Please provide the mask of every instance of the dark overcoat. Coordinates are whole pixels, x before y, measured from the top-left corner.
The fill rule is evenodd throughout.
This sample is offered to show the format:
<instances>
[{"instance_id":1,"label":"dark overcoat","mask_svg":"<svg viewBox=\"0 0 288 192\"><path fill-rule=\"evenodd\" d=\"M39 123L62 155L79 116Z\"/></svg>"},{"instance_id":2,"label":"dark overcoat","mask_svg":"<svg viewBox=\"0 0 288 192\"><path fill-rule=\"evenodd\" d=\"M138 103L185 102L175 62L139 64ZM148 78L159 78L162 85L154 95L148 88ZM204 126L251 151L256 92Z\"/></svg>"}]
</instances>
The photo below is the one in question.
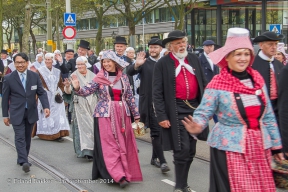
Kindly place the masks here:
<instances>
[{"instance_id":1,"label":"dark overcoat","mask_svg":"<svg viewBox=\"0 0 288 192\"><path fill-rule=\"evenodd\" d=\"M257 55L253 63L252 68L256 70L261 74L264 79L266 86L267 87L269 96L270 96L270 62L263 59L258 55ZM273 62L274 72L276 78L277 88L279 85L280 72L283 67L283 64L279 61L275 59L274 60ZM278 122L278 101L277 99L272 101L272 106L276 117Z\"/></svg>"},{"instance_id":2,"label":"dark overcoat","mask_svg":"<svg viewBox=\"0 0 288 192\"><path fill-rule=\"evenodd\" d=\"M210 82L215 75L219 74L219 67L216 65L212 66L214 67L214 70L212 70L212 69L209 62L208 61L205 55L204 54L200 54L202 55L199 57L201 65L202 68L207 80L207 82Z\"/></svg>"},{"instance_id":3,"label":"dark overcoat","mask_svg":"<svg viewBox=\"0 0 288 192\"><path fill-rule=\"evenodd\" d=\"M139 73L141 77L140 87L139 92L139 109L141 122L144 122L146 126L150 126L149 117L150 110L152 107L152 83L153 73L154 67L156 62L152 60L148 57L143 65L141 66L136 70L134 68L134 64L127 67L126 70L127 75L131 76L135 75Z\"/></svg>"},{"instance_id":4,"label":"dark overcoat","mask_svg":"<svg viewBox=\"0 0 288 192\"><path fill-rule=\"evenodd\" d=\"M288 79L288 65L287 65L283 67L280 73L278 91L278 107L279 111L278 112L279 116L279 120L282 142L283 148L285 153L287 153L288 151L288 85L287 87Z\"/></svg>"},{"instance_id":5,"label":"dark overcoat","mask_svg":"<svg viewBox=\"0 0 288 192\"><path fill-rule=\"evenodd\" d=\"M170 54L168 54L161 58L155 65L153 76L153 81L152 92L153 102L158 123L165 120L169 120L171 124L171 127L167 129L163 127L162 132L163 136L162 138L163 150L181 150L181 143L179 123L176 102L176 86L175 69L175 65L174 61L170 56ZM206 78L201 67L200 60L196 55L192 53L188 53L187 57L189 64L193 67L195 75L197 79L199 87L199 94L197 98L200 104L204 91L204 89L207 83Z\"/></svg>"}]
</instances>

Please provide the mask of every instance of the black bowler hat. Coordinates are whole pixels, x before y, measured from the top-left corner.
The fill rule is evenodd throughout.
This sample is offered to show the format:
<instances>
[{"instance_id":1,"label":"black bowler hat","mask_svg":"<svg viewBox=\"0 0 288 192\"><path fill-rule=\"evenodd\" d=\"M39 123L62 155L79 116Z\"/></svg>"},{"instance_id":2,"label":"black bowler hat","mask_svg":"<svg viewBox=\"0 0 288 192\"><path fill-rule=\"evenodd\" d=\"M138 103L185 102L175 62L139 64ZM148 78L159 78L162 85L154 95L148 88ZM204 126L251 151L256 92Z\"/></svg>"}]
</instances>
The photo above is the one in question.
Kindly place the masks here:
<instances>
[{"instance_id":1,"label":"black bowler hat","mask_svg":"<svg viewBox=\"0 0 288 192\"><path fill-rule=\"evenodd\" d=\"M90 44L89 42L84 40L80 40L80 44L77 46L83 48L90 50L90 46L89 48Z\"/></svg>"},{"instance_id":2,"label":"black bowler hat","mask_svg":"<svg viewBox=\"0 0 288 192\"><path fill-rule=\"evenodd\" d=\"M1 53L4 54L8 54L7 50L3 50L5 49L1 50Z\"/></svg>"},{"instance_id":3,"label":"black bowler hat","mask_svg":"<svg viewBox=\"0 0 288 192\"><path fill-rule=\"evenodd\" d=\"M285 37L282 34L278 35L274 32L269 31L265 32L259 36L258 36L252 41L255 43L257 43L265 41L279 41L283 39Z\"/></svg>"},{"instance_id":4,"label":"black bowler hat","mask_svg":"<svg viewBox=\"0 0 288 192\"><path fill-rule=\"evenodd\" d=\"M158 45L162 47L162 40L158 39L160 38L156 36L152 37L151 36L151 40L148 42L148 46L153 45Z\"/></svg>"},{"instance_id":5,"label":"black bowler hat","mask_svg":"<svg viewBox=\"0 0 288 192\"><path fill-rule=\"evenodd\" d=\"M203 42L203 46L214 45L215 45L215 42L211 40L207 40Z\"/></svg>"},{"instance_id":6,"label":"black bowler hat","mask_svg":"<svg viewBox=\"0 0 288 192\"><path fill-rule=\"evenodd\" d=\"M116 36L114 43L115 44L123 44L127 45L126 38L121 36Z\"/></svg>"},{"instance_id":7,"label":"black bowler hat","mask_svg":"<svg viewBox=\"0 0 288 192\"><path fill-rule=\"evenodd\" d=\"M178 30L174 30L176 31L173 31L169 33L167 38L162 41L162 44L165 48L165 45L169 42L173 41L174 40L181 39L185 37L186 37L186 33L182 31Z\"/></svg>"},{"instance_id":8,"label":"black bowler hat","mask_svg":"<svg viewBox=\"0 0 288 192\"><path fill-rule=\"evenodd\" d=\"M74 50L72 49L67 49L65 52L65 53L70 52L74 53Z\"/></svg>"}]
</instances>

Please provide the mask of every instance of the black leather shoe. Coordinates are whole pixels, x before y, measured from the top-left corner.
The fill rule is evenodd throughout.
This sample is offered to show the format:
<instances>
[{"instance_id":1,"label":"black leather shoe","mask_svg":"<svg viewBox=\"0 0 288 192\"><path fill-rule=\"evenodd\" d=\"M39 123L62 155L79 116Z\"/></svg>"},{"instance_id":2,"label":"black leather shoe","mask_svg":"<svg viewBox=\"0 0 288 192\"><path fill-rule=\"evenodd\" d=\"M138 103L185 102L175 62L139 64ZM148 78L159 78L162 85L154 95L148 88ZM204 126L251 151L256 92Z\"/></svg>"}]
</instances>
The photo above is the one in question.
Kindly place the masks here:
<instances>
[{"instance_id":1,"label":"black leather shoe","mask_svg":"<svg viewBox=\"0 0 288 192\"><path fill-rule=\"evenodd\" d=\"M26 173L30 171L30 167L29 163L24 163L22 167L22 170Z\"/></svg>"},{"instance_id":2,"label":"black leather shoe","mask_svg":"<svg viewBox=\"0 0 288 192\"><path fill-rule=\"evenodd\" d=\"M151 165L153 165L157 167L158 168L160 168L160 163L157 158L153 158L155 159L151 159Z\"/></svg>"},{"instance_id":3,"label":"black leather shoe","mask_svg":"<svg viewBox=\"0 0 288 192\"><path fill-rule=\"evenodd\" d=\"M183 192L193 192L193 190L189 187L191 186L186 186L188 187L184 188Z\"/></svg>"},{"instance_id":4,"label":"black leather shoe","mask_svg":"<svg viewBox=\"0 0 288 192\"><path fill-rule=\"evenodd\" d=\"M125 188L129 183L126 179L122 179L119 183L119 184L121 188Z\"/></svg>"},{"instance_id":5,"label":"black leather shoe","mask_svg":"<svg viewBox=\"0 0 288 192\"><path fill-rule=\"evenodd\" d=\"M24 163L16 163L20 166L23 166ZM32 164L28 162L29 165L32 166Z\"/></svg>"},{"instance_id":6,"label":"black leather shoe","mask_svg":"<svg viewBox=\"0 0 288 192\"><path fill-rule=\"evenodd\" d=\"M88 155L86 155L85 158L89 161L93 161L93 157Z\"/></svg>"},{"instance_id":7,"label":"black leather shoe","mask_svg":"<svg viewBox=\"0 0 288 192\"><path fill-rule=\"evenodd\" d=\"M162 173L166 173L166 172L170 171L170 169L167 164L168 163L165 163L161 164L161 168L160 166Z\"/></svg>"},{"instance_id":8,"label":"black leather shoe","mask_svg":"<svg viewBox=\"0 0 288 192\"><path fill-rule=\"evenodd\" d=\"M60 137L56 139L55 140L59 142L63 142L65 140L61 137Z\"/></svg>"}]
</instances>

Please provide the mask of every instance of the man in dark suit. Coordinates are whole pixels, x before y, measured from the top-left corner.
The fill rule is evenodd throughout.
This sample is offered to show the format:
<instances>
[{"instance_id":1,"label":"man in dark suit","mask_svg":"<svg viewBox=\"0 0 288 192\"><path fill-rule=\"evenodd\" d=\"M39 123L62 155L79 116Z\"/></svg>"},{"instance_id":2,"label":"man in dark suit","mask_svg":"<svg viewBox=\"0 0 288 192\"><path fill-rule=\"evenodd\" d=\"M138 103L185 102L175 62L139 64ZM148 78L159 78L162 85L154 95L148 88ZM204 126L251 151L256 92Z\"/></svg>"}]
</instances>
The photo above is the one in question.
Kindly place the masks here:
<instances>
[{"instance_id":1,"label":"man in dark suit","mask_svg":"<svg viewBox=\"0 0 288 192\"><path fill-rule=\"evenodd\" d=\"M261 74L264 79L268 92L270 99L275 115L276 119L279 125L278 106L278 86L280 75L280 73L283 67L282 63L276 59L274 59L274 55L277 53L277 49L278 41L280 41L285 37L282 35L277 35L276 33L268 31L256 37L253 41L254 43L258 43L260 48L260 50L256 56L252 65L252 68L256 70Z\"/></svg>"},{"instance_id":2,"label":"man in dark suit","mask_svg":"<svg viewBox=\"0 0 288 192\"><path fill-rule=\"evenodd\" d=\"M215 75L219 74L219 68L217 65L213 64L212 60L209 58L208 54L214 51L214 48L215 42L211 40L207 40L203 42L203 47L204 51L203 54L201 54L199 58L200 60L201 66L205 75L208 84L210 82ZM218 121L218 119L216 115L215 116L214 114L213 119L216 124Z\"/></svg>"},{"instance_id":3,"label":"man in dark suit","mask_svg":"<svg viewBox=\"0 0 288 192\"><path fill-rule=\"evenodd\" d=\"M66 53L67 49L65 52L65 59L63 59L61 53L55 53L54 51L55 56L54 57L56 61L56 65L53 66L61 71L61 76L64 82L65 77L66 78L68 78L69 74L69 69L68 71L66 64L67 66L68 61L74 57L70 58L67 62L66 57ZM72 50L73 52L74 54L74 50Z\"/></svg>"},{"instance_id":4,"label":"man in dark suit","mask_svg":"<svg viewBox=\"0 0 288 192\"><path fill-rule=\"evenodd\" d=\"M34 124L38 119L38 114L36 100L36 94L40 100L43 107L43 112L47 118L50 115L49 104L46 92L43 88L39 75L27 69L29 64L28 57L25 53L17 53L13 59L16 69L16 70L9 74L4 77L3 86L2 104L2 108L3 120L6 126L12 124L15 134L15 144L18 156L17 161L18 164L22 165L22 170L29 173L31 164L28 161L28 157L30 148L32 128Z\"/></svg>"},{"instance_id":5,"label":"man in dark suit","mask_svg":"<svg viewBox=\"0 0 288 192\"><path fill-rule=\"evenodd\" d=\"M120 58L129 63L129 65L131 65L133 64L132 60L125 55L124 54L126 50L128 43L127 45L126 38L121 36L116 36L114 43L114 47L116 55ZM130 83L130 85L134 95L135 95L134 85L133 76L127 75ZM126 73L126 69L124 69L124 73Z\"/></svg>"},{"instance_id":6,"label":"man in dark suit","mask_svg":"<svg viewBox=\"0 0 288 192\"><path fill-rule=\"evenodd\" d=\"M155 63L152 85L152 96L155 113L158 123L162 128L162 142L164 151L173 150L174 163L175 167L175 192L185 192L192 191L187 182L190 166L196 153L196 144L197 140L192 137L186 130L181 120L182 120L189 115L193 115L194 111L200 103L206 86L206 79L201 66L199 59L195 54L187 52L187 43L188 39L183 31L176 30L169 33L167 38L162 41L163 45L170 50L170 53L161 58Z\"/></svg>"},{"instance_id":7,"label":"man in dark suit","mask_svg":"<svg viewBox=\"0 0 288 192\"><path fill-rule=\"evenodd\" d=\"M88 50L90 50L90 44L89 42L84 40L80 40L80 42L78 46L77 55L78 56L74 56L74 58L69 60L66 66L69 72L70 71L72 73L77 69L76 66L76 60L79 56L83 56L87 58L88 60ZM90 63L89 60L88 61L91 66L90 66L86 68L92 71L93 71L93 69L92 65L94 65L94 63Z\"/></svg>"}]
</instances>

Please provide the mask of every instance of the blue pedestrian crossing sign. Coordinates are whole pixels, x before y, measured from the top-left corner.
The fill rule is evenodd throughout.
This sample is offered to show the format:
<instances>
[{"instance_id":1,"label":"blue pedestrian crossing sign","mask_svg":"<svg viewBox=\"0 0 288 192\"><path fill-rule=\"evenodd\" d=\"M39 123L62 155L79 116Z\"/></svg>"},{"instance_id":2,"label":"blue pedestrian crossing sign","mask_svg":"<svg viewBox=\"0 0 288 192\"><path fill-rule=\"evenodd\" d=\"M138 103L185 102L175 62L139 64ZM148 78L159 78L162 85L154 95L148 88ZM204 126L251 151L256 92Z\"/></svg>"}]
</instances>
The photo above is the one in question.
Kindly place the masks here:
<instances>
[{"instance_id":1,"label":"blue pedestrian crossing sign","mask_svg":"<svg viewBox=\"0 0 288 192\"><path fill-rule=\"evenodd\" d=\"M270 24L269 28L269 32L270 31L274 32L279 35L280 33L281 35L281 24Z\"/></svg>"},{"instance_id":2,"label":"blue pedestrian crossing sign","mask_svg":"<svg viewBox=\"0 0 288 192\"><path fill-rule=\"evenodd\" d=\"M64 25L67 26L76 26L76 14L74 13L64 13Z\"/></svg>"}]
</instances>

